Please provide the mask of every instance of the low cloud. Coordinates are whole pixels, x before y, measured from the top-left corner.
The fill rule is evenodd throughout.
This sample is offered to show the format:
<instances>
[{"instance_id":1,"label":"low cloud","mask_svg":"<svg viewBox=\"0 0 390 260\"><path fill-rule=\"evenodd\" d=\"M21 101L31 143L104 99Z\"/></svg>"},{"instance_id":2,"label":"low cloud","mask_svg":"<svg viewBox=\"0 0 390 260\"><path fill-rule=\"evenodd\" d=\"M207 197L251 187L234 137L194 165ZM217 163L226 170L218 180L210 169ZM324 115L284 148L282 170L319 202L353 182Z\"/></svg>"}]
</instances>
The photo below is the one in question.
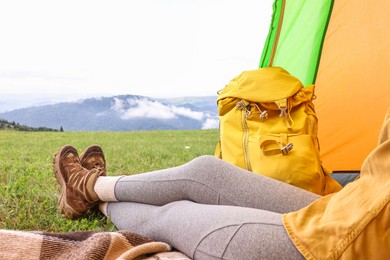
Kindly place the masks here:
<instances>
[{"instance_id":1,"label":"low cloud","mask_svg":"<svg viewBox=\"0 0 390 260\"><path fill-rule=\"evenodd\" d=\"M190 118L196 120L201 121L205 118L205 114L202 112L192 111L191 109L183 107L179 107L172 105L166 105L159 102L143 98L139 99L132 99L122 100L118 98L114 98L114 103L111 108L113 110L119 113L121 118L125 120L140 117L146 118L163 119L173 119L182 116Z\"/></svg>"},{"instance_id":2,"label":"low cloud","mask_svg":"<svg viewBox=\"0 0 390 260\"><path fill-rule=\"evenodd\" d=\"M171 109L173 113L177 114L175 115L180 115L182 116L191 118L196 120L201 121L204 117L205 116L203 112L199 112L193 111L188 108L182 107L170 106Z\"/></svg>"},{"instance_id":3,"label":"low cloud","mask_svg":"<svg viewBox=\"0 0 390 260\"><path fill-rule=\"evenodd\" d=\"M203 124L202 127L202 129L214 129L219 128L219 120L217 119L208 118Z\"/></svg>"}]
</instances>

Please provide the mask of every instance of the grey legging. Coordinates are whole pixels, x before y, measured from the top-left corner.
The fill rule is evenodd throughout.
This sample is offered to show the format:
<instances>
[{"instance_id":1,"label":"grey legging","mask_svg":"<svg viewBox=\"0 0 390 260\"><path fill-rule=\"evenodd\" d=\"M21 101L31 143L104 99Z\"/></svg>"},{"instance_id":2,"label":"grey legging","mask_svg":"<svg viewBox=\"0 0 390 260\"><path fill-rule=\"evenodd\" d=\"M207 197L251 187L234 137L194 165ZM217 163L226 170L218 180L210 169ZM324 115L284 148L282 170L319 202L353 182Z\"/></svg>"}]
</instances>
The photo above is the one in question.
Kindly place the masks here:
<instances>
[{"instance_id":1,"label":"grey legging","mask_svg":"<svg viewBox=\"0 0 390 260\"><path fill-rule=\"evenodd\" d=\"M123 177L115 184L115 195L118 201L109 203L107 207L107 214L118 229L127 229L150 237L156 240L165 242L194 259L304 259L289 238L284 228L281 218L281 213L291 212L306 206L320 197L317 195L279 181L246 171L216 158L211 156L202 156L184 165L173 168L141 174Z\"/></svg>"}]
</instances>

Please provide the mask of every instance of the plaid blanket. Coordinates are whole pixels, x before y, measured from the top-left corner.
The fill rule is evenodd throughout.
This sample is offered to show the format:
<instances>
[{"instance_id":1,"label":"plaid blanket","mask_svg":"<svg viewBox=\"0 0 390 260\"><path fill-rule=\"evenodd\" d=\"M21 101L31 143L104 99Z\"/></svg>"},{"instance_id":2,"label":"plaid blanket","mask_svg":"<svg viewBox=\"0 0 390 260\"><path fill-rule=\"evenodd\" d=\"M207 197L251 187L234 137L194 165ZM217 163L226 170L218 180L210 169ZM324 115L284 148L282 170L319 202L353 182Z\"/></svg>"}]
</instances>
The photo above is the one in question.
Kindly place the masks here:
<instances>
[{"instance_id":1,"label":"plaid blanket","mask_svg":"<svg viewBox=\"0 0 390 260\"><path fill-rule=\"evenodd\" d=\"M133 233L124 231L114 232L80 232L58 233L34 232L4 230L0 230L0 259L103 259L184 259L188 259L186 256L178 252L169 252L171 249L168 244L161 242L156 242L146 237Z\"/></svg>"}]
</instances>

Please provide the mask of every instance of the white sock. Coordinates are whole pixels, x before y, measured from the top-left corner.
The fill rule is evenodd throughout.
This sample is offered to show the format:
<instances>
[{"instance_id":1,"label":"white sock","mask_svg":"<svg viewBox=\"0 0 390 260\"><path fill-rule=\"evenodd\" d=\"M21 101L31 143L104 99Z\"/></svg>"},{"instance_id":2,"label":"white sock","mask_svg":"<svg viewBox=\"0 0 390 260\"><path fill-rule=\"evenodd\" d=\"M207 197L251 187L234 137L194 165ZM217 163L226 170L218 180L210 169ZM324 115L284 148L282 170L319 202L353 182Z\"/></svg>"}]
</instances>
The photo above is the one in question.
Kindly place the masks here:
<instances>
[{"instance_id":1,"label":"white sock","mask_svg":"<svg viewBox=\"0 0 390 260\"><path fill-rule=\"evenodd\" d=\"M124 176L101 176L97 178L94 188L94 190L99 198L102 202L114 202L118 201L116 197L115 196L115 186L118 180Z\"/></svg>"},{"instance_id":2,"label":"white sock","mask_svg":"<svg viewBox=\"0 0 390 260\"><path fill-rule=\"evenodd\" d=\"M109 216L107 214L107 210L108 202L102 202L104 203L100 203L99 205L99 209L105 216Z\"/></svg>"}]
</instances>

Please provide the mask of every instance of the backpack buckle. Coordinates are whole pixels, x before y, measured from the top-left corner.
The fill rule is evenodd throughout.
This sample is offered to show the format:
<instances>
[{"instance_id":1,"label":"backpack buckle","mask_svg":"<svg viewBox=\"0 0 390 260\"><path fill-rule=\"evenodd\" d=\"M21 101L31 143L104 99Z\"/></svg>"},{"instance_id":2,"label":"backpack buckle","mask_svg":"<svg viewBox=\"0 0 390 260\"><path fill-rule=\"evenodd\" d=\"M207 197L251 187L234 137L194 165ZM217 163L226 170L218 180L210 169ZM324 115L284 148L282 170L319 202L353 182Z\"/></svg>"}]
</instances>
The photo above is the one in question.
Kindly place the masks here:
<instances>
[{"instance_id":1,"label":"backpack buckle","mask_svg":"<svg viewBox=\"0 0 390 260\"><path fill-rule=\"evenodd\" d=\"M243 110L246 106L245 102L243 101L245 100L241 100L236 103L236 108L240 110Z\"/></svg>"},{"instance_id":2,"label":"backpack buckle","mask_svg":"<svg viewBox=\"0 0 390 260\"><path fill-rule=\"evenodd\" d=\"M265 109L264 111L262 111L259 117L259 118L263 120L268 118L268 113Z\"/></svg>"},{"instance_id":3,"label":"backpack buckle","mask_svg":"<svg viewBox=\"0 0 390 260\"><path fill-rule=\"evenodd\" d=\"M287 155L293 148L293 143L288 143L288 144L280 149L282 154L285 155Z\"/></svg>"},{"instance_id":4,"label":"backpack buckle","mask_svg":"<svg viewBox=\"0 0 390 260\"><path fill-rule=\"evenodd\" d=\"M287 117L287 108L285 107L279 107L280 111L279 117Z\"/></svg>"}]
</instances>

